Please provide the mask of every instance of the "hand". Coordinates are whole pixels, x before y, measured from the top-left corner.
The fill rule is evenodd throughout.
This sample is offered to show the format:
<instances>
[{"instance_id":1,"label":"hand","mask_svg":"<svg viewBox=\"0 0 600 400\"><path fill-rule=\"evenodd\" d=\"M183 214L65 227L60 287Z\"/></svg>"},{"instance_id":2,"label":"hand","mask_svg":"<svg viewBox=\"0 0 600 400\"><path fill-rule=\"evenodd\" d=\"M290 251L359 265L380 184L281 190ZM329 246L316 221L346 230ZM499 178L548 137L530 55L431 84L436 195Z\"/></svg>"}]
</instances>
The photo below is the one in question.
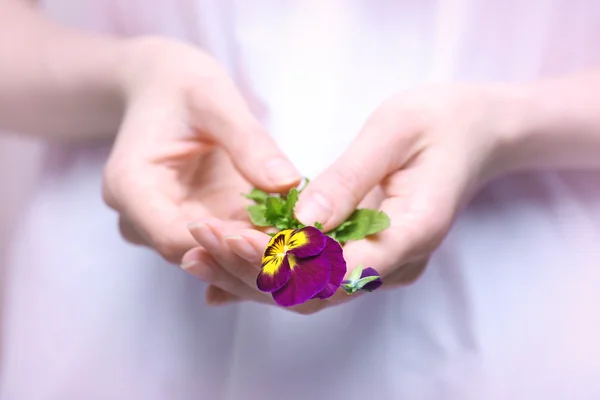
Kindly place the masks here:
<instances>
[{"instance_id":1,"label":"hand","mask_svg":"<svg viewBox=\"0 0 600 400\"><path fill-rule=\"evenodd\" d=\"M186 226L191 222L203 218L217 217L230 226L249 226L241 194L254 185L270 192L284 191L300 182L299 174L252 115L243 99L223 69L211 58L195 48L162 39L146 38L134 40L127 45L120 78L127 101L126 113L104 172L103 195L106 203L119 213L121 233L129 242L153 246L165 259L180 264L183 253L196 245Z\"/></svg>"},{"instance_id":2,"label":"hand","mask_svg":"<svg viewBox=\"0 0 600 400\"><path fill-rule=\"evenodd\" d=\"M348 150L329 168L312 182L302 194L296 209L298 219L307 224L320 221L326 230L337 226L351 213L367 193L378 187L385 194L380 209L391 217L391 227L372 238L347 244L344 249L349 272L358 265L375 268L381 274L385 287L405 285L416 280L424 269L431 254L440 244L446 235L457 213L480 187L489 180L510 168L508 132L517 121L507 112L510 101L509 89L498 86L457 86L434 87L414 92L396 95L385 102L374 112Z\"/></svg>"},{"instance_id":3,"label":"hand","mask_svg":"<svg viewBox=\"0 0 600 400\"><path fill-rule=\"evenodd\" d=\"M385 287L405 285L416 280L425 268L429 257L446 235L456 214L482 184L505 170L507 154L503 132L511 122L510 117L503 115L504 89L495 87L454 86L445 88L430 88L417 92L398 95L385 102L375 111L349 149L329 168L309 184L302 194L296 210L297 217L305 224L322 222L326 230L337 227L358 205L379 208L391 217L392 227L372 238L347 244L344 249L349 274L358 265L374 267L382 276ZM274 304L269 296L256 290L256 277L260 269L260 259L269 237L257 231L228 229L215 219L199 227L191 227L191 233L202 246L188 252L183 258L192 262L199 276L213 284L207 294L207 300L215 305L244 299ZM309 314L353 298L340 291L328 301L312 300L292 310L297 312ZM236 277L235 281L228 280L224 272Z\"/></svg>"}]
</instances>

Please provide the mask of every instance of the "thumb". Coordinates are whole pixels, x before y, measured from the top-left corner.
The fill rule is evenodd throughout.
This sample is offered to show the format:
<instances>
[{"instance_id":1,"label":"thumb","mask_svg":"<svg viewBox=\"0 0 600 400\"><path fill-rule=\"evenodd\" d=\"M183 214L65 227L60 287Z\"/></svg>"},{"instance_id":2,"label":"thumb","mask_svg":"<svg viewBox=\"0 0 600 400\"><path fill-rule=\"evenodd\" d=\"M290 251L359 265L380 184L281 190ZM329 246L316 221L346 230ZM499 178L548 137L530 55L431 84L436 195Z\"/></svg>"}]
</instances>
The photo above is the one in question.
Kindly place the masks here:
<instances>
[{"instance_id":1,"label":"thumb","mask_svg":"<svg viewBox=\"0 0 600 400\"><path fill-rule=\"evenodd\" d=\"M307 186L301 195L296 208L296 216L303 224L313 224L320 221L325 230L333 229L345 220L371 190L385 179L388 174L402 167L415 146L407 140L407 135L403 135L379 122L381 118L371 118L351 145L333 164Z\"/></svg>"},{"instance_id":2,"label":"thumb","mask_svg":"<svg viewBox=\"0 0 600 400\"><path fill-rule=\"evenodd\" d=\"M240 174L254 186L269 192L282 192L301 183L301 175L257 119L253 116L246 103L232 82L225 80L215 84L212 88L196 91L192 99L193 108L192 119L200 132L222 147L229 155L234 165Z\"/></svg>"}]
</instances>

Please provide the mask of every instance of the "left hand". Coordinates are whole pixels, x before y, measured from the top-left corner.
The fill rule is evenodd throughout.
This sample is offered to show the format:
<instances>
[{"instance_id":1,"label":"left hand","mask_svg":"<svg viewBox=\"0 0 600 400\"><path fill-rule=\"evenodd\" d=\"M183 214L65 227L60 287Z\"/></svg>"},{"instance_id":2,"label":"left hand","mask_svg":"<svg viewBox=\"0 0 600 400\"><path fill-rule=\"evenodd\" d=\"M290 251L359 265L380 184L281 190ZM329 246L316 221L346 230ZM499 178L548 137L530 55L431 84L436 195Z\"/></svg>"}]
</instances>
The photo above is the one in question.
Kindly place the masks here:
<instances>
[{"instance_id":1,"label":"left hand","mask_svg":"<svg viewBox=\"0 0 600 400\"><path fill-rule=\"evenodd\" d=\"M371 238L347 244L343 250L348 266L348 274L358 265L375 268L381 274L385 287L405 285L415 281L424 269L428 259L447 234L457 213L480 187L492 178L510 170L510 131L516 121L510 113L510 91L500 86L457 86L434 87L394 96L383 103L371 116L346 152L304 190L296 209L296 215L305 225L320 221L326 231L342 223L369 192L380 189L385 196L379 208L391 217L391 227ZM269 237L259 232L242 231L227 239L222 231L218 247L206 248L206 239L201 232L192 230L193 237L222 265L236 265L236 276L253 288L260 268L260 259ZM214 280L215 286L208 292L208 299L219 303L242 299L237 293L227 293L227 288ZM341 291L328 301L310 301L299 307L301 313L309 313L350 298ZM193 259L195 252L205 251L198 247L185 255Z\"/></svg>"},{"instance_id":2,"label":"left hand","mask_svg":"<svg viewBox=\"0 0 600 400\"><path fill-rule=\"evenodd\" d=\"M197 244L187 229L188 223L199 218L217 217L236 227L250 225L241 194L254 185L268 191L284 192L300 182L301 176L252 113L243 96L225 70L207 54L195 47L167 39L151 37L131 38L124 42L118 80L126 101L123 121L103 173L103 197L106 203L118 213L120 231L127 241L152 247L169 262L180 263L183 254Z\"/></svg>"}]
</instances>

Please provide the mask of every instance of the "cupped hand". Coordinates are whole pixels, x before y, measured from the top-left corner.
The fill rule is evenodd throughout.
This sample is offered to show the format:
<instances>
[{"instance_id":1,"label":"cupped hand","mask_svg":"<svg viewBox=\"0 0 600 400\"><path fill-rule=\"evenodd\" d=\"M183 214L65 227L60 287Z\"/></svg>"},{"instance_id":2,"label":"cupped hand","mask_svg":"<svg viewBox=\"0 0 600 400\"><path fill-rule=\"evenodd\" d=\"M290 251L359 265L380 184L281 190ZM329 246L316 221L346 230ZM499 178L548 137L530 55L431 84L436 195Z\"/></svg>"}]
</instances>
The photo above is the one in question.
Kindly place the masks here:
<instances>
[{"instance_id":1,"label":"cupped hand","mask_svg":"<svg viewBox=\"0 0 600 400\"><path fill-rule=\"evenodd\" d=\"M453 85L441 87L433 87L397 95L387 100L373 113L347 151L332 165L312 182L302 194L296 209L298 219L305 223L320 221L326 230L336 227L350 214L365 195L375 187L381 188L384 197L379 208L390 216L392 227L372 237L347 244L344 249L349 272L358 265L375 268L382 277L385 287L404 285L414 282L424 270L430 256L442 242L457 214L479 188L491 179L510 170L510 132L513 125L519 123L509 111L512 93L509 87L498 85Z\"/></svg>"},{"instance_id":2,"label":"cupped hand","mask_svg":"<svg viewBox=\"0 0 600 400\"><path fill-rule=\"evenodd\" d=\"M123 236L131 243L150 245L169 261L180 264L183 253L197 245L186 226L193 221L208 218L218 218L231 228L249 226L244 210L245 202L241 195L253 186L272 192L284 191L300 182L300 175L251 113L246 103L225 71L210 57L196 48L179 43L155 38L133 39L124 47L121 80L127 103L125 116L104 171L103 194L106 203L119 213L119 226Z\"/></svg>"}]
</instances>

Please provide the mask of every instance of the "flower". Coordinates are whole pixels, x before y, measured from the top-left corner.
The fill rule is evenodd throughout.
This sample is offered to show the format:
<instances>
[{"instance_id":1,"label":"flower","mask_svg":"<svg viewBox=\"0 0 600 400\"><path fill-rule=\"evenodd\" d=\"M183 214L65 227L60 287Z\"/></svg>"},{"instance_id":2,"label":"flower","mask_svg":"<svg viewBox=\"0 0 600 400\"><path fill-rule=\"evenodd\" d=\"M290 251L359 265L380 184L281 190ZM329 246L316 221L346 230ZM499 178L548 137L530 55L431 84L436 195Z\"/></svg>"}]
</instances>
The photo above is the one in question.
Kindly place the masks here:
<instances>
[{"instance_id":1,"label":"flower","mask_svg":"<svg viewBox=\"0 0 600 400\"><path fill-rule=\"evenodd\" d=\"M359 266L353 271L348 279L342 281L341 286L344 291L348 294L353 294L359 291L371 292L379 288L383 283L379 273L375 269L370 267L363 269Z\"/></svg>"},{"instance_id":2,"label":"flower","mask_svg":"<svg viewBox=\"0 0 600 400\"><path fill-rule=\"evenodd\" d=\"M276 303L285 307L289 307L303 303L312 298L326 299L332 296L340 286L346 271L346 264L340 244L333 239L325 235L318 229L310 226L297 229L290 229L281 231L272 237L264 253L262 260L262 268L257 278L257 288L264 292L271 292Z\"/></svg>"},{"instance_id":3,"label":"flower","mask_svg":"<svg viewBox=\"0 0 600 400\"><path fill-rule=\"evenodd\" d=\"M364 291L371 292L377 289L383 284L378 272L374 269L369 267L362 270L361 279L368 277L377 277L376 279L365 284L360 290Z\"/></svg>"}]
</instances>

